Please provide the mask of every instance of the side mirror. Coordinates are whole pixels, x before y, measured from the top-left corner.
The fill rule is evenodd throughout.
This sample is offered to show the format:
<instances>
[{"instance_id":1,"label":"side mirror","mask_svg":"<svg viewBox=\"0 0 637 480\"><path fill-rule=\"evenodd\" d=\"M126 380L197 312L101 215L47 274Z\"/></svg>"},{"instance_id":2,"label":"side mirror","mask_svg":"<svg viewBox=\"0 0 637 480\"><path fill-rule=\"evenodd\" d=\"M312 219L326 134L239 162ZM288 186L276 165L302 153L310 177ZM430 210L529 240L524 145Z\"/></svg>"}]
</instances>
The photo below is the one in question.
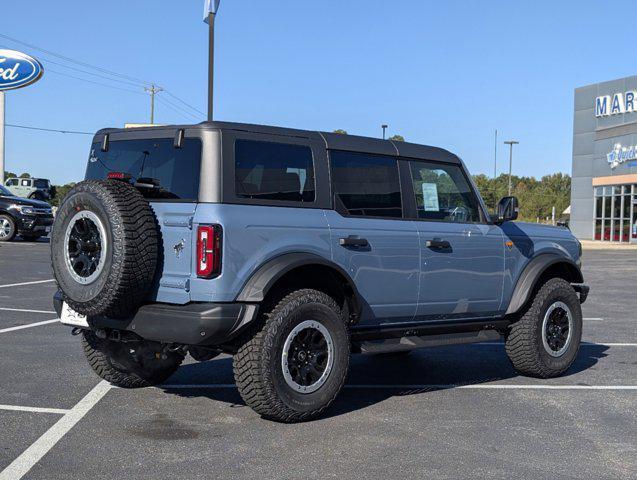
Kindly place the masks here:
<instances>
[{"instance_id":1,"label":"side mirror","mask_svg":"<svg viewBox=\"0 0 637 480\"><path fill-rule=\"evenodd\" d=\"M513 196L508 197L503 197L498 204L496 213L496 217L495 222L498 224L504 223L504 222L516 220L518 218L519 208L518 199Z\"/></svg>"}]
</instances>

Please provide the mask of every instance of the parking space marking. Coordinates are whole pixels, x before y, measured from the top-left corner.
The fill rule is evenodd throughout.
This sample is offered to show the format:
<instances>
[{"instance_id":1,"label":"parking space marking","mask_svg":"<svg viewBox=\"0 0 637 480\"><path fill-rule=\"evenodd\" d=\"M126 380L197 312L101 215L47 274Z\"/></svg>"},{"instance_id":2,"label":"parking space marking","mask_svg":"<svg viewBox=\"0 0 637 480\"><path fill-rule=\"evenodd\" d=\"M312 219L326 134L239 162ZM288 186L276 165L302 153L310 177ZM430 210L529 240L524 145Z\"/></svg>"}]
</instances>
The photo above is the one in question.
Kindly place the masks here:
<instances>
[{"instance_id":1,"label":"parking space marking","mask_svg":"<svg viewBox=\"0 0 637 480\"><path fill-rule=\"evenodd\" d=\"M0 306L0 311L16 312L27 313L33 313L52 314L56 314L56 312L54 311L34 310L26 309L6 308L1 308Z\"/></svg>"},{"instance_id":2,"label":"parking space marking","mask_svg":"<svg viewBox=\"0 0 637 480\"><path fill-rule=\"evenodd\" d=\"M26 406L6 405L0 405L0 410L14 411L36 413L42 413L61 414L63 415L69 412L71 410L65 409L50 408L30 407Z\"/></svg>"},{"instance_id":3,"label":"parking space marking","mask_svg":"<svg viewBox=\"0 0 637 480\"><path fill-rule=\"evenodd\" d=\"M40 284L54 282L56 281L54 279L50 279L48 280L43 280L27 282L11 284L4 285L0 285L0 289L3 288L15 287L22 286Z\"/></svg>"},{"instance_id":4,"label":"parking space marking","mask_svg":"<svg viewBox=\"0 0 637 480\"><path fill-rule=\"evenodd\" d=\"M601 318L583 318L583 320L588 321L602 321L605 319Z\"/></svg>"},{"instance_id":5,"label":"parking space marking","mask_svg":"<svg viewBox=\"0 0 637 480\"><path fill-rule=\"evenodd\" d=\"M637 390L637 385L622 385L618 386L610 385L536 385L522 384L518 385L514 384L478 384L474 385L458 384L421 384L417 385L407 384L353 384L344 386L345 389L450 389L487 390L495 390L499 389L510 390L518 389L525 390ZM235 384L169 384L156 387L168 390L173 389L232 389L237 388Z\"/></svg>"},{"instance_id":6,"label":"parking space marking","mask_svg":"<svg viewBox=\"0 0 637 480\"><path fill-rule=\"evenodd\" d=\"M80 401L37 440L30 446L25 451L0 473L0 480L19 480L51 450L107 393L111 387L107 382L101 381Z\"/></svg>"},{"instance_id":7,"label":"parking space marking","mask_svg":"<svg viewBox=\"0 0 637 480\"><path fill-rule=\"evenodd\" d=\"M29 324L16 326L3 329L0 329L0 334L30 328L49 324L59 322L59 319L55 319L32 323Z\"/></svg>"},{"instance_id":8,"label":"parking space marking","mask_svg":"<svg viewBox=\"0 0 637 480\"><path fill-rule=\"evenodd\" d=\"M587 342L581 342L581 346L586 347L592 346L609 347L637 347L637 343L609 343ZM480 342L482 343L466 344L464 346L469 346L473 345L478 346L505 346L505 342Z\"/></svg>"}]
</instances>

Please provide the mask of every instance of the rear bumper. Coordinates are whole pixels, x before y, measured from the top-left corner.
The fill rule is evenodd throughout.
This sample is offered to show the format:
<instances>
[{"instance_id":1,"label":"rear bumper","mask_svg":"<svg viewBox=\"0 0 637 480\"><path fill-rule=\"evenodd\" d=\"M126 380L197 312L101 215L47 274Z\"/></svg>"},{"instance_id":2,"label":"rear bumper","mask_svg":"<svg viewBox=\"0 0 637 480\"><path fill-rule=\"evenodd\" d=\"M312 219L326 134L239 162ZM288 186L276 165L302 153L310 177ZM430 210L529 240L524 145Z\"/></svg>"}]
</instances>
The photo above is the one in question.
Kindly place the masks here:
<instances>
[{"instance_id":1,"label":"rear bumper","mask_svg":"<svg viewBox=\"0 0 637 480\"><path fill-rule=\"evenodd\" d=\"M258 308L257 304L231 303L191 303L184 305L178 305L156 303L141 306L135 315L127 319L113 319L105 317L89 317L88 322L92 330L102 329L133 333L144 339L164 343L171 343L188 345L209 346L221 345L230 341L234 338L248 325L256 318ZM62 296L58 291L54 296L54 307L59 317L62 309Z\"/></svg>"}]
</instances>

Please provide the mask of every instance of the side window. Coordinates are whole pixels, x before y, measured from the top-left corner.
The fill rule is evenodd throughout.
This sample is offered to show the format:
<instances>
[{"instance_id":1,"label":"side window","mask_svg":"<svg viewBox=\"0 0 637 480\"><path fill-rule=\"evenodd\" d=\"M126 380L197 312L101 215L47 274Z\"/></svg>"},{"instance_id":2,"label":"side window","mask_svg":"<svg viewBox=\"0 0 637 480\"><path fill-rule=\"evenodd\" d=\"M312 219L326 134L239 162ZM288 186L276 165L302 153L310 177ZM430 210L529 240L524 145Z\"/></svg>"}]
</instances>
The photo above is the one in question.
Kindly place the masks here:
<instances>
[{"instance_id":1,"label":"side window","mask_svg":"<svg viewBox=\"0 0 637 480\"><path fill-rule=\"evenodd\" d=\"M402 218L402 207L397 159L392 157L337 151L330 151L330 160L333 188L337 209L345 209L351 216L385 217Z\"/></svg>"},{"instance_id":2,"label":"side window","mask_svg":"<svg viewBox=\"0 0 637 480\"><path fill-rule=\"evenodd\" d=\"M235 193L237 197L244 198L283 201L313 202L315 198L315 188L313 158L311 149L307 146L269 142L246 140L236 140L235 145Z\"/></svg>"},{"instance_id":3,"label":"side window","mask_svg":"<svg viewBox=\"0 0 637 480\"><path fill-rule=\"evenodd\" d=\"M30 180L26 179L23 179L21 182L21 186L25 187L29 187L30 185Z\"/></svg>"},{"instance_id":4,"label":"side window","mask_svg":"<svg viewBox=\"0 0 637 480\"><path fill-rule=\"evenodd\" d=\"M410 162L418 215L422 219L459 223L481 222L479 203L464 174L459 166L416 161Z\"/></svg>"},{"instance_id":5,"label":"side window","mask_svg":"<svg viewBox=\"0 0 637 480\"><path fill-rule=\"evenodd\" d=\"M11 179L8 184L10 186L17 186L19 184L19 180L14 178L15 179Z\"/></svg>"}]
</instances>

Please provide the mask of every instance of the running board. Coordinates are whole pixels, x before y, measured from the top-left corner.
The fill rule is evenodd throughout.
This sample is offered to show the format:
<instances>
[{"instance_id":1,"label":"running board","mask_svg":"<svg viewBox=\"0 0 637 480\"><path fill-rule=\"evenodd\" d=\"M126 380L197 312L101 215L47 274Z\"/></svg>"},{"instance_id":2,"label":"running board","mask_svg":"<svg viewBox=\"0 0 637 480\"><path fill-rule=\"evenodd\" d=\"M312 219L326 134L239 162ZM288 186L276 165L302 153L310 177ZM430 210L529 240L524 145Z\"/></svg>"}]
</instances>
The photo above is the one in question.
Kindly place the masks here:
<instances>
[{"instance_id":1,"label":"running board","mask_svg":"<svg viewBox=\"0 0 637 480\"><path fill-rule=\"evenodd\" d=\"M406 336L398 338L392 338L373 340L366 340L357 342L353 342L353 351L365 354L374 354L406 351L420 348L441 346L474 343L502 340L499 332L495 330L481 330L479 331L461 332L457 333L420 336Z\"/></svg>"}]
</instances>

